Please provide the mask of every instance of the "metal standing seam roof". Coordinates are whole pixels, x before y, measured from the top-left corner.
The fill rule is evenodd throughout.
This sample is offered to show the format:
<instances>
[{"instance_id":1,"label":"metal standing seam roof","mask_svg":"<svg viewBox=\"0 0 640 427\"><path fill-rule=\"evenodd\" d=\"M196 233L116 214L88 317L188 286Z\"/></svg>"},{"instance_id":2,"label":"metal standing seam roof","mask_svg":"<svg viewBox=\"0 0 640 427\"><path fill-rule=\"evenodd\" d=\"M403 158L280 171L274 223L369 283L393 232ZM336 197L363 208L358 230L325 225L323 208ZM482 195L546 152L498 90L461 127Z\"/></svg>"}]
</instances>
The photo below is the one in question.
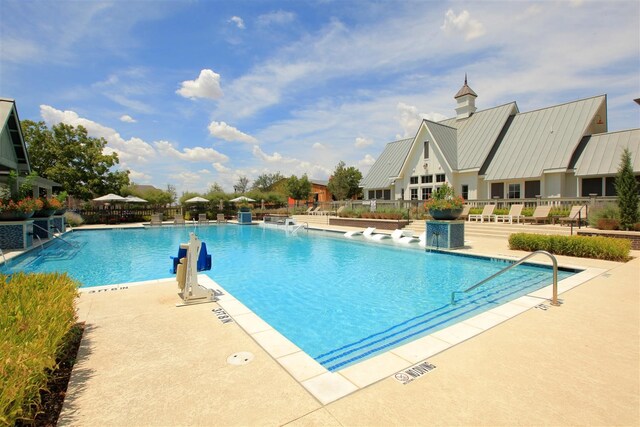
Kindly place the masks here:
<instances>
[{"instance_id":1,"label":"metal standing seam roof","mask_svg":"<svg viewBox=\"0 0 640 427\"><path fill-rule=\"evenodd\" d=\"M592 135L576 163L575 170L575 176L583 176L616 174L620 165L622 152L626 148L630 150L632 168L635 173L640 173L640 129L629 130L602 134Z\"/></svg>"},{"instance_id":2,"label":"metal standing seam roof","mask_svg":"<svg viewBox=\"0 0 640 427\"><path fill-rule=\"evenodd\" d=\"M0 126L3 127L7 124L7 121L12 111L14 104L15 103L11 100L0 98Z\"/></svg>"},{"instance_id":3,"label":"metal standing seam roof","mask_svg":"<svg viewBox=\"0 0 640 427\"><path fill-rule=\"evenodd\" d=\"M25 142L22 137L22 132L20 128L20 122L15 105L14 99L0 98L0 129L10 128L8 132L12 143L19 169L28 172L30 171L30 167L28 155ZM12 126L14 129L11 131Z\"/></svg>"},{"instance_id":4,"label":"metal standing seam roof","mask_svg":"<svg viewBox=\"0 0 640 427\"><path fill-rule=\"evenodd\" d=\"M360 184L362 187L370 189L375 188L388 188L391 184L390 178L398 176L402 166L413 144L414 138L410 138L388 143L383 151L371 168L365 178L363 178Z\"/></svg>"},{"instance_id":5,"label":"metal standing seam roof","mask_svg":"<svg viewBox=\"0 0 640 427\"><path fill-rule=\"evenodd\" d=\"M449 166L455 171L457 168L457 129L454 128L441 123L431 122L433 121L424 120L423 122L432 135Z\"/></svg>"},{"instance_id":6,"label":"metal standing seam roof","mask_svg":"<svg viewBox=\"0 0 640 427\"><path fill-rule=\"evenodd\" d=\"M457 136L457 170L462 170L480 168L489 154L498 137L510 115L518 114L518 108L516 102L511 103L474 113L471 117L465 119L459 120L451 118L438 123L458 129Z\"/></svg>"},{"instance_id":7,"label":"metal standing seam roof","mask_svg":"<svg viewBox=\"0 0 640 427\"><path fill-rule=\"evenodd\" d=\"M598 110L605 101L606 96L602 95L595 97L516 115L501 144L486 171L485 180L489 181L511 179L532 178L541 176L545 170L554 169L566 169L576 148L580 142L589 124Z\"/></svg>"}]
</instances>

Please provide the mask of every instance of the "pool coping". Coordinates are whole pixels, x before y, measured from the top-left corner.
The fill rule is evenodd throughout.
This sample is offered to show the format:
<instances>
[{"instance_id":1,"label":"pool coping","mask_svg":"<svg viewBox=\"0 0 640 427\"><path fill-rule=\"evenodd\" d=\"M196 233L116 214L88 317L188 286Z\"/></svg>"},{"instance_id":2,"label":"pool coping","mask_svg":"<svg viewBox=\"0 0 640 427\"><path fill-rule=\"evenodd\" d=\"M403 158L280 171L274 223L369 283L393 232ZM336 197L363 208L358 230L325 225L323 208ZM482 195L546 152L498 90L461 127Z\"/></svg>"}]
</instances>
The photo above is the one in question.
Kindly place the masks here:
<instances>
[{"instance_id":1,"label":"pool coping","mask_svg":"<svg viewBox=\"0 0 640 427\"><path fill-rule=\"evenodd\" d=\"M450 326L334 372L330 372L252 311L214 280L204 274L198 274L198 283L207 288L215 290L218 296L217 305L224 310L243 331L248 335L319 402L323 405L331 403L416 365L428 361L427 359L478 335L533 308L545 311L549 308L548 303L553 285L549 285ZM609 270L603 268L562 265L562 267L581 271L558 282L558 291L559 295L602 274ZM79 288L79 292L94 293L116 291L133 286L162 283L172 279L162 278L153 280L83 288ZM494 256L484 258L496 258L514 261L511 259Z\"/></svg>"}]
</instances>

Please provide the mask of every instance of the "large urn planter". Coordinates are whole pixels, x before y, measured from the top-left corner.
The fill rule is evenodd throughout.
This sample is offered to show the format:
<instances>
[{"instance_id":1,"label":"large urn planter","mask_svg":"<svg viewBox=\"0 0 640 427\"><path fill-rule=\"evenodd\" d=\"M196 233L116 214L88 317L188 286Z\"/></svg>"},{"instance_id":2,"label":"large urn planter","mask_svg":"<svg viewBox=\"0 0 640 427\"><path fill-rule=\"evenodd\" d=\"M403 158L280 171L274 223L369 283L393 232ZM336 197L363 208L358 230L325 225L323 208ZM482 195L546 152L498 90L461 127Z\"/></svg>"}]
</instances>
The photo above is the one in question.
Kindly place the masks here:
<instances>
[{"instance_id":1,"label":"large urn planter","mask_svg":"<svg viewBox=\"0 0 640 427\"><path fill-rule=\"evenodd\" d=\"M41 218L46 218L52 216L56 211L56 209L43 209L36 211L33 215L34 217Z\"/></svg>"},{"instance_id":2,"label":"large urn planter","mask_svg":"<svg viewBox=\"0 0 640 427\"><path fill-rule=\"evenodd\" d=\"M30 218L34 215L34 211L25 212L19 211L15 211L11 210L9 211L0 212L0 221L14 221L25 220Z\"/></svg>"},{"instance_id":3,"label":"large urn planter","mask_svg":"<svg viewBox=\"0 0 640 427\"><path fill-rule=\"evenodd\" d=\"M462 208L457 209L429 209L429 213L434 220L454 220L458 218L462 212Z\"/></svg>"}]
</instances>

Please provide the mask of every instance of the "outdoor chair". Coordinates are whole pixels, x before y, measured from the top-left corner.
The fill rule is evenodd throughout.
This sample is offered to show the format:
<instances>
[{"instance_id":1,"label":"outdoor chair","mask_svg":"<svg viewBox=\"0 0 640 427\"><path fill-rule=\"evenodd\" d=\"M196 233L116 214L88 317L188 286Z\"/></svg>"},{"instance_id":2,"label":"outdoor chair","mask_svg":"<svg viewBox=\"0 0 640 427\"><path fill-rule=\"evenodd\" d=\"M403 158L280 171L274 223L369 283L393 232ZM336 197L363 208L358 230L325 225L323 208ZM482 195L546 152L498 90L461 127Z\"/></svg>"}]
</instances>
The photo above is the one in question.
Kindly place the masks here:
<instances>
[{"instance_id":1,"label":"outdoor chair","mask_svg":"<svg viewBox=\"0 0 640 427\"><path fill-rule=\"evenodd\" d=\"M511 225L515 219L518 224L522 218L523 219L522 211L524 207L524 204L513 204L510 208L509 213L505 215L495 215L495 221L498 222L500 221L505 222L508 220Z\"/></svg>"},{"instance_id":2,"label":"outdoor chair","mask_svg":"<svg viewBox=\"0 0 640 427\"><path fill-rule=\"evenodd\" d=\"M219 223L226 223L227 221L223 213L218 213L216 218L216 222Z\"/></svg>"},{"instance_id":3,"label":"outdoor chair","mask_svg":"<svg viewBox=\"0 0 640 427\"><path fill-rule=\"evenodd\" d=\"M308 214L311 215L316 215L319 210L320 210L320 206L316 207L311 209L313 210L308 211Z\"/></svg>"},{"instance_id":4,"label":"outdoor chair","mask_svg":"<svg viewBox=\"0 0 640 427\"><path fill-rule=\"evenodd\" d=\"M526 215L523 219L524 223L528 222L533 224L534 223L547 223L549 220L549 214L551 210L551 206L537 206L534 211L532 216L527 217Z\"/></svg>"},{"instance_id":5,"label":"outdoor chair","mask_svg":"<svg viewBox=\"0 0 640 427\"><path fill-rule=\"evenodd\" d=\"M493 212L496 206L495 204L488 204L486 205L485 205L481 214L472 214L468 215L468 221L475 220L473 221L478 221L478 220L482 223L486 220L490 222L493 215Z\"/></svg>"},{"instance_id":6,"label":"outdoor chair","mask_svg":"<svg viewBox=\"0 0 640 427\"><path fill-rule=\"evenodd\" d=\"M209 222L209 221L206 214L205 213L201 213L199 214L198 215L198 223L201 224L208 224Z\"/></svg>"},{"instance_id":7,"label":"outdoor chair","mask_svg":"<svg viewBox=\"0 0 640 427\"><path fill-rule=\"evenodd\" d=\"M174 225L185 225L185 218L180 215L179 215L174 218Z\"/></svg>"},{"instance_id":8,"label":"outdoor chair","mask_svg":"<svg viewBox=\"0 0 640 427\"><path fill-rule=\"evenodd\" d=\"M152 214L151 217L150 225L153 226L157 225L161 226L162 224L162 214Z\"/></svg>"},{"instance_id":9,"label":"outdoor chair","mask_svg":"<svg viewBox=\"0 0 640 427\"><path fill-rule=\"evenodd\" d=\"M458 219L463 220L467 220L469 215L469 213L471 206L466 204L464 205L463 206L463 210L461 214L459 215Z\"/></svg>"},{"instance_id":10,"label":"outdoor chair","mask_svg":"<svg viewBox=\"0 0 640 427\"><path fill-rule=\"evenodd\" d=\"M572 206L570 213L567 217L563 217L558 219L561 225L567 224L586 225L587 221L587 211L586 206L582 205L583 206Z\"/></svg>"}]
</instances>

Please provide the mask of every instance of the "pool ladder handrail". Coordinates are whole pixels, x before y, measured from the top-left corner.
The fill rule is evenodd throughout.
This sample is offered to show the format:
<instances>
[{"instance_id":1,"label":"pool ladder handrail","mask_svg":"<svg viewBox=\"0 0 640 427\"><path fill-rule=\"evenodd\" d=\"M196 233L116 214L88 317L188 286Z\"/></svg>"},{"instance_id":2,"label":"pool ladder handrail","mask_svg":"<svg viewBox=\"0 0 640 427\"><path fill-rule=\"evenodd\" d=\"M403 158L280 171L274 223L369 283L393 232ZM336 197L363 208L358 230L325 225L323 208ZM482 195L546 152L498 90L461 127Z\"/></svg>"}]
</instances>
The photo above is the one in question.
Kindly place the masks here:
<instances>
[{"instance_id":1,"label":"pool ladder handrail","mask_svg":"<svg viewBox=\"0 0 640 427\"><path fill-rule=\"evenodd\" d=\"M8 261L5 256L4 253L0 247L0 256L1 256L3 260L3 264L2 265L6 268L4 269L8 269Z\"/></svg>"},{"instance_id":2,"label":"pool ladder handrail","mask_svg":"<svg viewBox=\"0 0 640 427\"><path fill-rule=\"evenodd\" d=\"M47 234L49 234L54 238L58 239L71 246L71 247L75 247L73 244L67 241L61 237L56 235L48 230L34 223L33 226L36 227L41 230L47 232ZM42 242L39 235L34 234L39 240L40 241L40 245L42 246Z\"/></svg>"},{"instance_id":3,"label":"pool ladder handrail","mask_svg":"<svg viewBox=\"0 0 640 427\"><path fill-rule=\"evenodd\" d=\"M552 260L553 266L553 283L552 298L550 304L554 306L560 306L558 299L558 289L557 270L558 272L557 259L550 253L543 250L539 250L531 253L487 278L483 280L463 291L453 291L451 294L451 304L455 306L455 295L459 293L466 293L476 288L509 270L523 263L530 258L538 254L543 254L548 256Z\"/></svg>"}]
</instances>

